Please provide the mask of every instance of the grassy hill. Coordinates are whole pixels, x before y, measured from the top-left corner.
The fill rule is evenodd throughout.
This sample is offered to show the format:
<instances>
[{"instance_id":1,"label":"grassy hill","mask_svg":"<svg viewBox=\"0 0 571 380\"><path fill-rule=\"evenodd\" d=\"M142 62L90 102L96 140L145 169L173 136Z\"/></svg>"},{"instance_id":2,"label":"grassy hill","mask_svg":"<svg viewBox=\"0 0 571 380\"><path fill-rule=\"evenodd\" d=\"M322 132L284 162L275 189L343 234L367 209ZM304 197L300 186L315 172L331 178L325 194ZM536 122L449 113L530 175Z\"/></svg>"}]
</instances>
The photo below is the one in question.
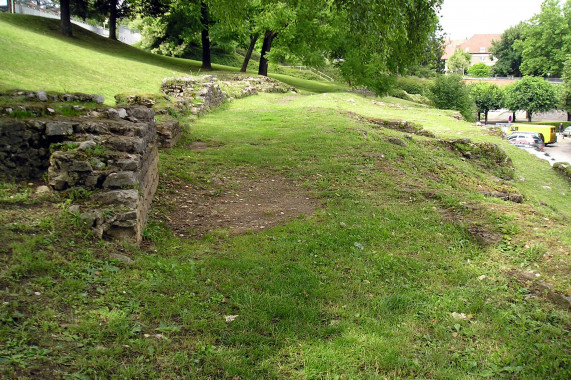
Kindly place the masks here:
<instances>
[{"instance_id":1,"label":"grassy hill","mask_svg":"<svg viewBox=\"0 0 571 380\"><path fill-rule=\"evenodd\" d=\"M151 54L117 41L112 41L78 27L73 27L74 38L70 39L59 35L59 20L43 19L35 16L2 14L0 16L0 90L17 88L36 91L39 84L49 91L97 93L105 96L107 104L114 104L113 96L119 93L159 93L161 81L166 77L181 76L200 72L200 62ZM313 91L333 91L345 87L337 84L313 82L280 74L280 79L302 89ZM213 69L238 72L237 68L213 64Z\"/></svg>"},{"instance_id":2,"label":"grassy hill","mask_svg":"<svg viewBox=\"0 0 571 380\"><path fill-rule=\"evenodd\" d=\"M160 152L160 182L142 247L95 240L69 208L70 200L56 195L46 199L33 194L35 184L2 182L0 190L0 378L241 378L328 379L351 378L567 378L571 377L570 319L568 309L551 296L544 282L563 295L570 292L571 205L569 183L554 172L548 163L502 141L491 131L453 118L451 113L392 98L375 99L344 92L327 93L327 84L300 81L307 94L268 94L236 100L197 120L182 119L191 125L176 148ZM1 87L103 93L109 100L117 92L157 92L162 78L197 70L197 62L158 57L78 31L78 40L60 39L51 21L0 15ZM493 148L447 140L467 137L474 142L499 144L514 162L513 179L501 179L510 171L496 163ZM434 133L437 138L387 128L379 120L406 120ZM521 205L482 195L494 191L523 194Z\"/></svg>"}]
</instances>

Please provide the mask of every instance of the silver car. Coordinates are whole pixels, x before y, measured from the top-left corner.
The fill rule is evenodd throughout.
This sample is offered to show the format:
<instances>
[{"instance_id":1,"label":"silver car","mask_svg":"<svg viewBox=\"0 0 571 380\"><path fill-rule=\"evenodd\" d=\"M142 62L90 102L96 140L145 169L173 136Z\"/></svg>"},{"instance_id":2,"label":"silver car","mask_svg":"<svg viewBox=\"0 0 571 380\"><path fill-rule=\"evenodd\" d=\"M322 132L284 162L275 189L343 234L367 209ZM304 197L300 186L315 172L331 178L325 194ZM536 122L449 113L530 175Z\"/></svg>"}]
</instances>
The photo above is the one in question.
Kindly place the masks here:
<instances>
[{"instance_id":1,"label":"silver car","mask_svg":"<svg viewBox=\"0 0 571 380\"><path fill-rule=\"evenodd\" d=\"M545 145L538 133L532 132L521 132L517 131L507 136L507 140L512 144L521 147L532 147L536 148L542 152L545 146Z\"/></svg>"},{"instance_id":2,"label":"silver car","mask_svg":"<svg viewBox=\"0 0 571 380\"><path fill-rule=\"evenodd\" d=\"M562 133L564 137L571 137L571 126L570 126L566 128Z\"/></svg>"}]
</instances>

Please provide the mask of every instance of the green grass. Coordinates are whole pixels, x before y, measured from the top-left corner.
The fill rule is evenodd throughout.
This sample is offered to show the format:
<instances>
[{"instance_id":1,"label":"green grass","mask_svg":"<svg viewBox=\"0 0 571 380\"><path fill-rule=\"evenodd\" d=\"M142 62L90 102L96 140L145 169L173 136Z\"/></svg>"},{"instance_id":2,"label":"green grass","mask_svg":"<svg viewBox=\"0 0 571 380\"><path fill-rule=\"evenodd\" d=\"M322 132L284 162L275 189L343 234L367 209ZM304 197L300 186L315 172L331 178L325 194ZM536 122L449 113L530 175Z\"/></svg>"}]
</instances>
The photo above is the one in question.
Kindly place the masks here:
<instances>
[{"instance_id":1,"label":"green grass","mask_svg":"<svg viewBox=\"0 0 571 380\"><path fill-rule=\"evenodd\" d=\"M116 41L112 41L75 26L73 28L74 37L70 39L59 35L59 21L31 16L0 13L0 91L16 88L33 91L43 89L47 91L96 93L104 96L107 104L114 104L114 95L121 93L159 93L162 80L167 77L204 73L200 70L201 62L155 55ZM313 82L276 74L279 79L306 91L329 91L342 86L326 84L314 84ZM213 64L215 70L237 72L238 68Z\"/></svg>"},{"instance_id":2,"label":"green grass","mask_svg":"<svg viewBox=\"0 0 571 380\"><path fill-rule=\"evenodd\" d=\"M319 379L422 378L455 379L504 378L571 378L570 319L568 310L550 302L541 292L510 274L516 270L534 270L563 293L571 291L569 254L571 206L568 183L544 162L471 124L452 119L451 112L431 109L394 98L373 99L341 92L320 94L268 94L236 100L191 123L177 147L160 152L160 182L142 248L94 240L75 214L68 212L69 200L37 198L28 183L0 183L0 378L163 378ZM274 177L298 183L319 206L313 214L299 216L271 229L237 235L220 228L200 238L180 237L168 217L179 206L168 201L175 191L188 186L212 195L213 203L219 189L213 178L237 177L260 183ZM514 181L501 181L489 170L446 149L436 139L407 135L356 119L355 115L388 120L399 119L420 124L442 138L470 137L473 141L499 143L512 158L516 173ZM481 196L482 189L523 193L525 204L515 204ZM151 94L165 62L188 62L149 56L160 64L139 79ZM501 244L481 245L468 231L475 226L504 236ZM215 149L190 151L189 144L199 140ZM49 86L49 78L39 75L28 87ZM108 70L106 78L120 77L121 70ZM404 147L390 142L388 138L401 138ZM323 83L306 83L306 88L318 89Z\"/></svg>"}]
</instances>

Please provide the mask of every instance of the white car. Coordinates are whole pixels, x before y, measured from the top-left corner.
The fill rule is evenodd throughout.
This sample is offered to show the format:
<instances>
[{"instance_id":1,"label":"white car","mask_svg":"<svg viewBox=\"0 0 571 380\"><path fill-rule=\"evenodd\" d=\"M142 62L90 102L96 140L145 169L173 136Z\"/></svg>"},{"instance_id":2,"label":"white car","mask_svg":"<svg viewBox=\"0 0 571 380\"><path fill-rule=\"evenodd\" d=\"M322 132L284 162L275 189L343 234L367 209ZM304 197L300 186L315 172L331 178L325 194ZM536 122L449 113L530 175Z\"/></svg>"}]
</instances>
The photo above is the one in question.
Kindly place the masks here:
<instances>
[{"instance_id":1,"label":"white car","mask_svg":"<svg viewBox=\"0 0 571 380\"><path fill-rule=\"evenodd\" d=\"M564 137L571 137L571 126L570 126L566 128L562 133Z\"/></svg>"},{"instance_id":2,"label":"white car","mask_svg":"<svg viewBox=\"0 0 571 380\"><path fill-rule=\"evenodd\" d=\"M543 151L545 145L538 133L530 132L519 132L517 131L507 136L507 140L512 144L521 147L534 147L539 150Z\"/></svg>"}]
</instances>

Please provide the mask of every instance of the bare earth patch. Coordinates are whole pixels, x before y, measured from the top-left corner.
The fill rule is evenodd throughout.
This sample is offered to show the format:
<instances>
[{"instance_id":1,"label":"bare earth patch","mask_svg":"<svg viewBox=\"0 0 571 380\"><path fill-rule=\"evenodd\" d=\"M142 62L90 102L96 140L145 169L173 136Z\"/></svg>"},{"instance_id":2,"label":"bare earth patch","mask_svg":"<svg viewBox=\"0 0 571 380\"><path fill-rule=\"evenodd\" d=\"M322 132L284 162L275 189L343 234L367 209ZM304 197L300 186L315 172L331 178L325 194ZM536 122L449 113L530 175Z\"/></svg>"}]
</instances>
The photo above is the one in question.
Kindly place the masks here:
<instances>
[{"instance_id":1,"label":"bare earth patch","mask_svg":"<svg viewBox=\"0 0 571 380\"><path fill-rule=\"evenodd\" d=\"M289 220L313 213L318 206L318 202L312 199L307 191L298 184L276 176L260 176L256 178L251 178L240 174L224 177L216 177L211 181L214 185L212 189L205 190L178 183L168 184L165 192L160 196L167 204L172 205L172 209L166 216L171 228L180 235L187 236L200 236L217 229L229 230L232 234L238 234L250 231L261 231L278 225L285 224Z\"/></svg>"}]
</instances>

